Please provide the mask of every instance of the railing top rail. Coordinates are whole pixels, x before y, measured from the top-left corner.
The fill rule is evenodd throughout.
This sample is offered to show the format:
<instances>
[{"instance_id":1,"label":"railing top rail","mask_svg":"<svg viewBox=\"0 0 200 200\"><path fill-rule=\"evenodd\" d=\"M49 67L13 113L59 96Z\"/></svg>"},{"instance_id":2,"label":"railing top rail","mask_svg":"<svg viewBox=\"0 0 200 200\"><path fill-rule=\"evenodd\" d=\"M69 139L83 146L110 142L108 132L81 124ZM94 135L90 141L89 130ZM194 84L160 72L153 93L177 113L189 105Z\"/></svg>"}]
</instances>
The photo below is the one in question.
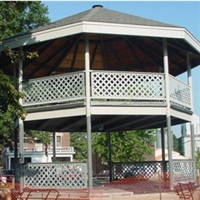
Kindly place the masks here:
<instances>
[{"instance_id":1,"label":"railing top rail","mask_svg":"<svg viewBox=\"0 0 200 200\"><path fill-rule=\"evenodd\" d=\"M126 71L117 71L103 70L89 70L93 73L97 72L100 73L111 73L126 74L149 74L156 75L154 74L159 75L164 75L164 73L158 72L140 72Z\"/></svg>"},{"instance_id":2,"label":"railing top rail","mask_svg":"<svg viewBox=\"0 0 200 200\"><path fill-rule=\"evenodd\" d=\"M177 78L178 77L175 77L169 74L169 77L176 80L178 82L186 86L187 87L191 88L191 86Z\"/></svg>"},{"instance_id":3,"label":"railing top rail","mask_svg":"<svg viewBox=\"0 0 200 200\"><path fill-rule=\"evenodd\" d=\"M27 80L29 81L24 81L25 83L30 81L43 80L51 78L62 77L63 76L77 74L84 73L84 69L83 71L72 72L55 75L53 75L42 77L30 79Z\"/></svg>"}]
</instances>

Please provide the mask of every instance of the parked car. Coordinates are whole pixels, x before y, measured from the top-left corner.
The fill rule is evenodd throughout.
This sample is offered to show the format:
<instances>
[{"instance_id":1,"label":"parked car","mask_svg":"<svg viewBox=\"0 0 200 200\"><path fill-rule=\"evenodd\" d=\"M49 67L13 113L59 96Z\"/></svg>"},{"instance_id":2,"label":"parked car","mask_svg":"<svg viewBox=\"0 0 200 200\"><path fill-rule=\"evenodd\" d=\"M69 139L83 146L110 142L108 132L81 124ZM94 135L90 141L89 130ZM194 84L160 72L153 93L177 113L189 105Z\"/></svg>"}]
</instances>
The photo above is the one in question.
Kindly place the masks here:
<instances>
[{"instance_id":1,"label":"parked car","mask_svg":"<svg viewBox=\"0 0 200 200\"><path fill-rule=\"evenodd\" d=\"M97 179L100 180L109 180L110 176L109 170L103 170L97 174Z\"/></svg>"},{"instance_id":2,"label":"parked car","mask_svg":"<svg viewBox=\"0 0 200 200\"><path fill-rule=\"evenodd\" d=\"M62 177L70 180L74 180L81 179L82 177L82 173L81 169L77 168L70 168L68 169L57 169L57 173L55 174L59 177Z\"/></svg>"},{"instance_id":3,"label":"parked car","mask_svg":"<svg viewBox=\"0 0 200 200\"><path fill-rule=\"evenodd\" d=\"M14 179L14 175L15 177L14 172L13 170L7 170L3 171L0 175L0 185L5 185L12 184Z\"/></svg>"},{"instance_id":4,"label":"parked car","mask_svg":"<svg viewBox=\"0 0 200 200\"><path fill-rule=\"evenodd\" d=\"M149 171L147 166L131 166L131 167L124 171L124 178L130 178L138 180L145 180L150 178L152 174L150 171Z\"/></svg>"}]
</instances>

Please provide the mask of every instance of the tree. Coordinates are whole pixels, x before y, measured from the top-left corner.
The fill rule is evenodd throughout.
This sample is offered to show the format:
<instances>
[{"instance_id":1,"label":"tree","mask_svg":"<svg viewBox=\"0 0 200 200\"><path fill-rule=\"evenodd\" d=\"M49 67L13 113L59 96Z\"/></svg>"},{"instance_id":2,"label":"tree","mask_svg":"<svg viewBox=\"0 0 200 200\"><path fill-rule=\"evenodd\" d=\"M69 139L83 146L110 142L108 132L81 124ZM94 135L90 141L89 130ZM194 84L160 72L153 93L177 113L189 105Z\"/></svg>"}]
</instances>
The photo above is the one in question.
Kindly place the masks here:
<instances>
[{"instance_id":1,"label":"tree","mask_svg":"<svg viewBox=\"0 0 200 200\"><path fill-rule=\"evenodd\" d=\"M199 148L196 152L196 156L197 168L200 169L200 152Z\"/></svg>"},{"instance_id":2,"label":"tree","mask_svg":"<svg viewBox=\"0 0 200 200\"><path fill-rule=\"evenodd\" d=\"M142 161L145 159L145 155L150 155L154 150L154 145L156 138L152 130L132 130L134 131L114 132L110 133L111 135L111 141L112 161L115 162L125 162ZM105 133L99 133L101 134L96 134L96 136L94 136L93 145L93 149L102 159L103 164L108 162L108 147L107 134Z\"/></svg>"},{"instance_id":3,"label":"tree","mask_svg":"<svg viewBox=\"0 0 200 200\"><path fill-rule=\"evenodd\" d=\"M1 1L0 4L0 39L11 36L18 33L23 33L29 30L45 24L49 22L50 22L50 20L47 16L48 12L48 7L47 7L39 1L32 1L34 2L28 1Z\"/></svg>"},{"instance_id":4,"label":"tree","mask_svg":"<svg viewBox=\"0 0 200 200\"><path fill-rule=\"evenodd\" d=\"M200 150L198 149L197 149L195 158L196 160L196 168L197 176L197 180L199 180L200 174Z\"/></svg>"},{"instance_id":5,"label":"tree","mask_svg":"<svg viewBox=\"0 0 200 200\"><path fill-rule=\"evenodd\" d=\"M0 1L0 40L18 33L22 33L41 25L47 24L51 20L47 17L48 9L45 5L38 1L31 2L21 1ZM10 145L8 146L12 147L14 127L14 119L19 118L25 119L25 111L19 103L19 98L23 98L23 94L18 91L14 86L10 78L1 71L0 72L0 131L0 146ZM11 61L16 63L19 59L13 59L12 56L16 55L23 56L23 59L27 59L32 57L32 52L20 54L18 52L14 52L10 49L7 49L8 54L11 58ZM35 57L35 52L33 54Z\"/></svg>"},{"instance_id":6,"label":"tree","mask_svg":"<svg viewBox=\"0 0 200 200\"><path fill-rule=\"evenodd\" d=\"M75 149L75 154L74 158L80 161L86 161L87 157L87 142L86 137L87 139L87 134L85 132L79 133L75 132L71 132L73 133L70 133L70 141L71 147L72 145Z\"/></svg>"},{"instance_id":7,"label":"tree","mask_svg":"<svg viewBox=\"0 0 200 200\"><path fill-rule=\"evenodd\" d=\"M27 133L30 138L29 142L34 143L35 143L35 138L45 145L45 155L48 156L48 145L51 143L52 137L50 132L40 131L36 131L30 130L32 131L28 131Z\"/></svg>"},{"instance_id":8,"label":"tree","mask_svg":"<svg viewBox=\"0 0 200 200\"><path fill-rule=\"evenodd\" d=\"M22 107L19 103L19 98L23 98L23 94L17 91L12 83L12 82L8 76L6 75L0 70L0 103L1 101L0 110L0 138L1 144L12 147L13 135L14 119L19 118L20 118L24 119L26 114L25 110Z\"/></svg>"},{"instance_id":9,"label":"tree","mask_svg":"<svg viewBox=\"0 0 200 200\"><path fill-rule=\"evenodd\" d=\"M173 150L179 152L179 143L178 139L174 133L173 135Z\"/></svg>"},{"instance_id":10,"label":"tree","mask_svg":"<svg viewBox=\"0 0 200 200\"><path fill-rule=\"evenodd\" d=\"M154 145L156 138L153 130L133 130L135 131L113 132L109 134L111 134L112 162L125 162L142 161L145 159L144 155L150 155L154 150ZM100 133L92 133L92 149L93 153L97 153L101 158L104 164L108 163L109 156L108 153L108 142L107 133L104 132ZM74 146L76 154L75 153L75 158L81 161L86 160L87 156L87 137L86 133L71 133L71 145Z\"/></svg>"}]
</instances>

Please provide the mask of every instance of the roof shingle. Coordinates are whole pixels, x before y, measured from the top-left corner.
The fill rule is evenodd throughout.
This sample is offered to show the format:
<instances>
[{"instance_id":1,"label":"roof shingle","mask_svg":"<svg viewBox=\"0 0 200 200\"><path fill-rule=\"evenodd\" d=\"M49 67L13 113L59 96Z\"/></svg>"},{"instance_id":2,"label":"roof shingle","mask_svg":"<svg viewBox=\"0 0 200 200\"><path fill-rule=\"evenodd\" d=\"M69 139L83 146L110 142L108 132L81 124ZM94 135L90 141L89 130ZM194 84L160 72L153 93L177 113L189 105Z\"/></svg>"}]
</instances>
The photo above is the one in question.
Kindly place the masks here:
<instances>
[{"instance_id":1,"label":"roof shingle","mask_svg":"<svg viewBox=\"0 0 200 200\"><path fill-rule=\"evenodd\" d=\"M59 20L37 28L31 31L32 32L36 32L49 29L63 26L84 21L96 22L109 23L136 25L150 26L169 27L180 27L178 26L172 25L157 21L132 15L104 8L101 6L94 6L92 9L73 15Z\"/></svg>"}]
</instances>

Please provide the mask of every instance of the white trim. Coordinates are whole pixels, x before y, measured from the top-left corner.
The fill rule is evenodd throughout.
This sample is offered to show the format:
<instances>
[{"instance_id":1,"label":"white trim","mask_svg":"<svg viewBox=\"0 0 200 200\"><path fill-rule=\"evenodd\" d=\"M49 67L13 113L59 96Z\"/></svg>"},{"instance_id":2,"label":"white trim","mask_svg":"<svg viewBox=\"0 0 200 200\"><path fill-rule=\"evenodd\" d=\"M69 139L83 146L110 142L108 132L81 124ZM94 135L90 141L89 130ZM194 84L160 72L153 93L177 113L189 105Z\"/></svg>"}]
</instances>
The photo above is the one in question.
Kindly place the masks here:
<instances>
[{"instance_id":1,"label":"white trim","mask_svg":"<svg viewBox=\"0 0 200 200\"><path fill-rule=\"evenodd\" d=\"M141 36L158 37L177 38L183 38L185 28L173 27L150 26L140 25L125 24L103 23L87 22L83 22L83 32L90 33L94 33L113 34L122 35Z\"/></svg>"},{"instance_id":2,"label":"white trim","mask_svg":"<svg viewBox=\"0 0 200 200\"><path fill-rule=\"evenodd\" d=\"M26 117L25 121L39 120L46 119L50 119L66 117L79 116L85 115L86 113L86 109L84 108L76 108L72 109L68 109L56 110L52 111L40 112L28 113L27 117Z\"/></svg>"},{"instance_id":3,"label":"white trim","mask_svg":"<svg viewBox=\"0 0 200 200\"><path fill-rule=\"evenodd\" d=\"M184 38L186 42L194 48L200 53L200 41L199 41L186 29L185 28L184 34Z\"/></svg>"},{"instance_id":4,"label":"white trim","mask_svg":"<svg viewBox=\"0 0 200 200\"><path fill-rule=\"evenodd\" d=\"M87 22L83 22L83 32L88 33L92 33L111 34L124 35L137 36L158 37L166 38L185 39L187 43L191 45L193 47L199 52L200 52L200 43L186 28L180 27L169 27L155 26L135 25L120 24L102 23Z\"/></svg>"},{"instance_id":5,"label":"white trim","mask_svg":"<svg viewBox=\"0 0 200 200\"><path fill-rule=\"evenodd\" d=\"M200 53L200 43L187 29L179 27L170 27L154 26L150 26L126 24L103 23L101 22L88 22L84 21L82 22L76 23L59 27L54 28L33 33L20 36L13 37L10 39L3 40L0 44L1 45L0 50L1 52L4 48L4 46L8 46L11 48L19 47L20 46L24 46L40 42L49 40L77 34L82 33L87 33L110 34L122 35L139 36L158 37L184 39Z\"/></svg>"},{"instance_id":6,"label":"white trim","mask_svg":"<svg viewBox=\"0 0 200 200\"><path fill-rule=\"evenodd\" d=\"M176 118L182 119L188 121L189 123L192 119L192 115L185 113L172 109L171 110L170 112L171 116L172 116Z\"/></svg>"},{"instance_id":7,"label":"white trim","mask_svg":"<svg viewBox=\"0 0 200 200\"><path fill-rule=\"evenodd\" d=\"M157 107L106 107L100 106L96 107L92 106L94 107L91 107L91 114L94 115L152 115L149 113L153 113L153 115L166 115L166 109L165 107L161 108Z\"/></svg>"},{"instance_id":8,"label":"white trim","mask_svg":"<svg viewBox=\"0 0 200 200\"><path fill-rule=\"evenodd\" d=\"M9 46L10 48L14 48L20 46L24 46L37 43L40 42L47 41L49 40L63 37L80 33L82 33L82 23L80 22L78 23L72 24L64 26L54 28L46 29L42 31L35 32L28 34L28 33L24 35L20 36L16 36L9 39L9 38L2 41L1 40L0 47L0 51L1 51L6 47L4 46Z\"/></svg>"}]
</instances>

